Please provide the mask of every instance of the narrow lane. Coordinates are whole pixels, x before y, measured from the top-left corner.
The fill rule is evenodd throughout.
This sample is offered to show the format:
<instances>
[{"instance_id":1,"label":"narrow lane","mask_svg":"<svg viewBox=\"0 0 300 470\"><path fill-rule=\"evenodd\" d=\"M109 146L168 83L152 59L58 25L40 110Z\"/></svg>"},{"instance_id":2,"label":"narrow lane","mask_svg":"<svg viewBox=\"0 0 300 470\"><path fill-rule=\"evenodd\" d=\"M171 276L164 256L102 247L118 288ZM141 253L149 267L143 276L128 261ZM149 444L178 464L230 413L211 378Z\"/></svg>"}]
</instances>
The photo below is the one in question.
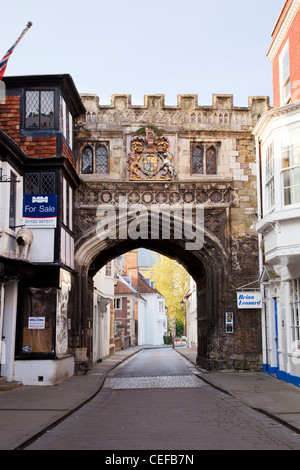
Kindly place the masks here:
<instances>
[{"instance_id":1,"label":"narrow lane","mask_svg":"<svg viewBox=\"0 0 300 470\"><path fill-rule=\"evenodd\" d=\"M197 371L188 361L173 350L164 348L144 350L122 364L108 376L101 392L89 403L27 448L31 450L125 450L129 451L148 450L221 450L237 449L252 450L266 450L297 449L296 439L292 432L279 424L247 407L236 400L214 389L205 383L196 375Z\"/></svg>"}]
</instances>

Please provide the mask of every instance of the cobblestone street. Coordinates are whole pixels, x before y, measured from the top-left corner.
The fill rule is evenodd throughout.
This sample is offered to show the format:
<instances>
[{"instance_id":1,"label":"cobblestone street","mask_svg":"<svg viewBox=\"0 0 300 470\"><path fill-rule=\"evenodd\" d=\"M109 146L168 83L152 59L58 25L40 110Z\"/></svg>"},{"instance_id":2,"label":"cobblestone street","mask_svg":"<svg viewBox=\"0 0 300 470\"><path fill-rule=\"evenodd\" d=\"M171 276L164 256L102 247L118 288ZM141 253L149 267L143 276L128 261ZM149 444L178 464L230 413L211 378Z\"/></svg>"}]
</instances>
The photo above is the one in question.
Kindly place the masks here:
<instances>
[{"instance_id":1,"label":"cobblestone street","mask_svg":"<svg viewBox=\"0 0 300 470\"><path fill-rule=\"evenodd\" d=\"M30 450L131 450L135 451L146 450L228 450L232 449L255 450L278 450L299 449L298 438L294 433L281 425L257 412L231 397L211 387L195 375L196 370L192 364L171 349L145 350L128 360L109 374L102 390L91 402L54 428L29 447Z\"/></svg>"}]
</instances>

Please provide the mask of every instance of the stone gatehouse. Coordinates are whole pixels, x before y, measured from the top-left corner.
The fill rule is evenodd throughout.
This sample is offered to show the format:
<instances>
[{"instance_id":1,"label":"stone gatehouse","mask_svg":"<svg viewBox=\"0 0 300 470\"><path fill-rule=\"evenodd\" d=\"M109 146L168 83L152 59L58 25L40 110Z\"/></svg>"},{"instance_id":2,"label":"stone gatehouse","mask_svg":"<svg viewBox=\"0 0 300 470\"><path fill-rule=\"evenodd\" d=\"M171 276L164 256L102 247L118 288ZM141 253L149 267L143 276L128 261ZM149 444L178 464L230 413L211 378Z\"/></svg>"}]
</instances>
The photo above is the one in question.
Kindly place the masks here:
<instances>
[{"instance_id":1,"label":"stone gatehouse","mask_svg":"<svg viewBox=\"0 0 300 470\"><path fill-rule=\"evenodd\" d=\"M92 279L96 272L111 259L137 247L145 247L174 258L184 265L197 283L198 315L198 364L209 369L261 369L261 310L237 310L236 289L258 280L259 270L257 234L253 226L256 219L257 203L256 152L252 131L263 112L269 109L268 97L250 97L248 107L234 107L232 95L212 95L212 106L198 106L197 95L178 95L178 106L166 106L163 95L145 96L143 106L132 105L130 95L113 95L111 105L103 106L96 95L85 94L81 97L87 113L77 119L75 130L78 172L82 182L76 192L74 221L75 233L75 288L71 294L74 307L69 346L78 353L77 368L85 367L92 357ZM184 207L191 208L190 230L176 235L177 219L172 210ZM197 219L197 210L200 206L204 209L202 230L203 240L201 247L186 249L189 236L201 225ZM150 213L161 213L169 208L171 212L169 237L164 236L162 217L157 217L155 234ZM225 315L228 311L233 313L234 327L232 334L225 331Z\"/></svg>"}]
</instances>

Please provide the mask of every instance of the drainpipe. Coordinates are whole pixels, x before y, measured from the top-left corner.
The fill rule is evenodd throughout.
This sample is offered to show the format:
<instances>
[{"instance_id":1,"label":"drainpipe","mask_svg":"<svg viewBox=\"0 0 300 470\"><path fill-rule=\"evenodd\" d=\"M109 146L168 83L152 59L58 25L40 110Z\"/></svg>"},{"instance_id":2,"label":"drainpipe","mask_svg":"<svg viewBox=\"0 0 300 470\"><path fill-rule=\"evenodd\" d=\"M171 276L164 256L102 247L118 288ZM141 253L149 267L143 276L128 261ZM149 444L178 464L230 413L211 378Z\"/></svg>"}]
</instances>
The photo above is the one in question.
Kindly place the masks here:
<instances>
[{"instance_id":1,"label":"drainpipe","mask_svg":"<svg viewBox=\"0 0 300 470\"><path fill-rule=\"evenodd\" d=\"M0 282L0 376L1 374L1 366L2 352L4 355L3 346L2 338L3 332L3 322L4 316L3 318L4 312L4 283L2 282Z\"/></svg>"},{"instance_id":2,"label":"drainpipe","mask_svg":"<svg viewBox=\"0 0 300 470\"><path fill-rule=\"evenodd\" d=\"M258 221L260 221L262 217L262 193L261 170L261 145L259 140L257 136L255 137L256 145L256 155L257 177L257 194L258 210L257 217ZM260 276L263 270L263 254L261 244L262 246L262 238L263 238L261 233L258 233L258 238L259 266L259 272Z\"/></svg>"},{"instance_id":3,"label":"drainpipe","mask_svg":"<svg viewBox=\"0 0 300 470\"><path fill-rule=\"evenodd\" d=\"M256 143L256 155L257 177L257 186L258 212L257 217L259 222L261 220L263 215L262 206L262 183L261 160L261 143L256 135L255 139ZM262 284L260 284L260 288L262 295L263 300L262 305L261 319L262 325L262 348L263 364L268 364L268 351L267 336L266 313L266 305L264 297L264 288ZM263 251L262 246L263 235L258 231L258 241L259 263L259 273L261 277L263 270L263 264L264 255Z\"/></svg>"}]
</instances>

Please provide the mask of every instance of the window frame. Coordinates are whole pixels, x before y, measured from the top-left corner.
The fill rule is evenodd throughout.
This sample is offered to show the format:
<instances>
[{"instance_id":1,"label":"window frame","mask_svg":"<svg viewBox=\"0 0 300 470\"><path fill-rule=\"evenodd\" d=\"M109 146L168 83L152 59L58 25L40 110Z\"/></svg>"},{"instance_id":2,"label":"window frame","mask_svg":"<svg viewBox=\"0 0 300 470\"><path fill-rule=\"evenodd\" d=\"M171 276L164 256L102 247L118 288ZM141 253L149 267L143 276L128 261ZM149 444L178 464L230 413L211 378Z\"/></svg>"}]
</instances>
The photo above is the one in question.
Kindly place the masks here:
<instances>
[{"instance_id":1,"label":"window frame","mask_svg":"<svg viewBox=\"0 0 300 470\"><path fill-rule=\"evenodd\" d=\"M33 287L21 284L20 289L17 327L16 332L16 359L52 359L56 357L55 347L56 321L57 288ZM29 337L30 342L26 341L26 329L29 334L28 321L29 316L45 317L45 328L41 330L31 330ZM47 348L39 347L42 343L34 341L41 335L47 337L47 344L51 347ZM43 311L38 313L30 310L34 308L34 303L29 300L36 300L38 304L39 298ZM35 344L38 350L29 349ZM48 301L45 301L45 294L48 298Z\"/></svg>"},{"instance_id":2,"label":"window frame","mask_svg":"<svg viewBox=\"0 0 300 470\"><path fill-rule=\"evenodd\" d=\"M194 143L192 144L191 153L191 174L194 175L203 175L205 174L204 169L205 164L204 151L203 145L200 143ZM195 166L194 164L194 160L196 157L202 160L200 164L201 164L201 166L200 170L202 170L203 171L195 172L194 170ZM195 155L195 153L198 149L201 152L199 156L197 155Z\"/></svg>"},{"instance_id":3,"label":"window frame","mask_svg":"<svg viewBox=\"0 0 300 470\"><path fill-rule=\"evenodd\" d=\"M280 150L280 164L281 166L280 171L281 175L282 199L282 207L284 208L292 206L299 206L300 202L300 175L299 178L299 182L297 185L297 181L294 181L294 177L296 172L300 173L300 138L299 141L293 139L293 134L297 135L298 132L300 132L300 128L298 124L297 126L292 126L284 130L286 134L281 135ZM289 190L289 202L286 202L286 191ZM298 149L298 164L295 160L296 152ZM298 186L298 200L296 200L296 189ZM286 178L290 180L288 186L285 181ZM287 144L284 146L284 138L288 139L287 140ZM284 158L284 154L287 158Z\"/></svg>"},{"instance_id":4,"label":"window frame","mask_svg":"<svg viewBox=\"0 0 300 470\"><path fill-rule=\"evenodd\" d=\"M32 170L34 171L27 171L24 175L23 181L24 187L24 195L29 195L58 194L57 187L57 175L55 170L45 171L36 171ZM53 177L53 191L51 192L47 191L49 192L42 191L43 189L43 184L45 184L42 180L45 175L50 175L50 173ZM27 186L27 179L28 175L36 175L38 176L37 181L38 191L29 191Z\"/></svg>"},{"instance_id":5,"label":"window frame","mask_svg":"<svg viewBox=\"0 0 300 470\"><path fill-rule=\"evenodd\" d=\"M122 297L115 297L114 300L114 310L122 310ZM115 306L117 305L117 301L119 301L119 305L121 306L117 307L119 306Z\"/></svg>"},{"instance_id":6,"label":"window frame","mask_svg":"<svg viewBox=\"0 0 300 470\"><path fill-rule=\"evenodd\" d=\"M300 287L300 278L296 278L298 279L293 279L289 281L290 305L290 330L291 334L290 341L290 348L292 352L300 350L300 301L299 297Z\"/></svg>"},{"instance_id":7,"label":"window frame","mask_svg":"<svg viewBox=\"0 0 300 470\"><path fill-rule=\"evenodd\" d=\"M275 157L274 150L275 146L274 141L271 141L267 147L265 153L265 185L266 207L266 212L270 212L274 210L275 204Z\"/></svg>"},{"instance_id":8,"label":"window frame","mask_svg":"<svg viewBox=\"0 0 300 470\"><path fill-rule=\"evenodd\" d=\"M15 230L16 226L17 212L17 201L18 193L17 195L18 190L17 185L17 175L12 171L10 171L9 196L9 227L11 230ZM12 223L13 220L13 225Z\"/></svg>"},{"instance_id":9,"label":"window frame","mask_svg":"<svg viewBox=\"0 0 300 470\"><path fill-rule=\"evenodd\" d=\"M60 112L59 117L59 126L63 136L66 142L72 151L73 151L74 145L74 120L72 115L69 110L68 106L65 100L61 94L59 100L59 104L60 102L59 108Z\"/></svg>"},{"instance_id":10,"label":"window frame","mask_svg":"<svg viewBox=\"0 0 300 470\"><path fill-rule=\"evenodd\" d=\"M110 173L110 157L109 146L108 142L100 142L96 144L98 145L92 145L88 143L81 148L80 167L80 173L83 175L99 175L108 176ZM106 166L107 172L103 173L98 172L97 167L98 166L97 161L98 156L97 153L99 149L105 149L106 155ZM83 172L83 160L84 152L88 149L91 153L91 167L92 167L91 171L87 172Z\"/></svg>"},{"instance_id":11,"label":"window frame","mask_svg":"<svg viewBox=\"0 0 300 470\"><path fill-rule=\"evenodd\" d=\"M26 132L31 133L38 133L53 132L59 128L59 123L57 109L58 111L58 89L51 87L35 87L33 88L24 88L24 101L23 110L22 127ZM28 127L26 124L27 116L26 118L27 113L27 109L26 98L28 92L39 92L39 127ZM41 92L53 92L53 126L49 127L41 127L40 123L41 105Z\"/></svg>"},{"instance_id":12,"label":"window frame","mask_svg":"<svg viewBox=\"0 0 300 470\"><path fill-rule=\"evenodd\" d=\"M104 144L100 144L99 146L98 144L95 150L95 156L94 173L97 174L105 175L109 174L109 160L108 149L106 145ZM97 159L101 157L101 158L105 157L106 159L106 172L99 172L98 169L98 164ZM98 155L97 152L101 149L105 149L105 155Z\"/></svg>"},{"instance_id":13,"label":"window frame","mask_svg":"<svg viewBox=\"0 0 300 470\"><path fill-rule=\"evenodd\" d=\"M105 266L105 276L108 277L112 277L112 261L108 262Z\"/></svg>"},{"instance_id":14,"label":"window frame","mask_svg":"<svg viewBox=\"0 0 300 470\"><path fill-rule=\"evenodd\" d=\"M217 142L204 142L199 141L199 142L191 142L190 172L191 176L197 177L202 176L214 176L218 175L218 162L219 146ZM198 173L194 172L194 153L198 148L201 152L202 164L202 172ZM209 172L208 174L208 152L213 149L215 153L215 173Z\"/></svg>"},{"instance_id":15,"label":"window frame","mask_svg":"<svg viewBox=\"0 0 300 470\"><path fill-rule=\"evenodd\" d=\"M290 62L289 45L289 41L287 41L280 55L279 60L279 72L280 94L280 101L282 106L287 104L290 102L291 98L291 93L290 70ZM286 57L288 57L288 72L289 73L285 74L285 69L284 62ZM286 95L286 88L289 87L289 91Z\"/></svg>"}]
</instances>

